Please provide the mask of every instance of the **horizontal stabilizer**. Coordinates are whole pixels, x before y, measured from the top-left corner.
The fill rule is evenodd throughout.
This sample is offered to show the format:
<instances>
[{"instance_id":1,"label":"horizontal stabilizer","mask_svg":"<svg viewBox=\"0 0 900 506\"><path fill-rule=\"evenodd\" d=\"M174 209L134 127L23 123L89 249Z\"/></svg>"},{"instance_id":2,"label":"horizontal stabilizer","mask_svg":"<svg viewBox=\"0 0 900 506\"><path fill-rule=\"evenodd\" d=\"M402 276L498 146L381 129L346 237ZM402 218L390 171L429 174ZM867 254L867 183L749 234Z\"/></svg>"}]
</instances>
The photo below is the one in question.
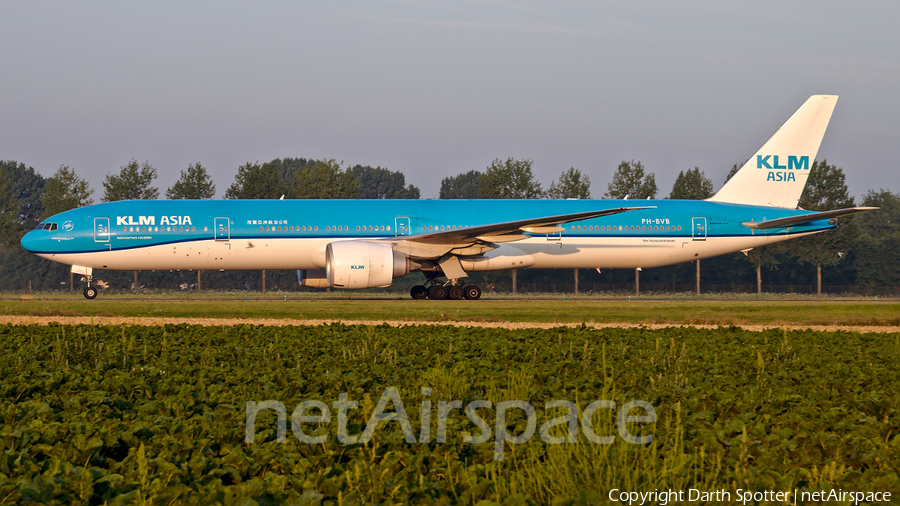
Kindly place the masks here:
<instances>
[{"instance_id":1,"label":"horizontal stabilizer","mask_svg":"<svg viewBox=\"0 0 900 506\"><path fill-rule=\"evenodd\" d=\"M790 226L809 223L861 212L880 209L877 207L858 207L856 208L851 208L836 210L800 215L758 222L743 222L742 224L747 227L753 229L766 229Z\"/></svg>"}]
</instances>

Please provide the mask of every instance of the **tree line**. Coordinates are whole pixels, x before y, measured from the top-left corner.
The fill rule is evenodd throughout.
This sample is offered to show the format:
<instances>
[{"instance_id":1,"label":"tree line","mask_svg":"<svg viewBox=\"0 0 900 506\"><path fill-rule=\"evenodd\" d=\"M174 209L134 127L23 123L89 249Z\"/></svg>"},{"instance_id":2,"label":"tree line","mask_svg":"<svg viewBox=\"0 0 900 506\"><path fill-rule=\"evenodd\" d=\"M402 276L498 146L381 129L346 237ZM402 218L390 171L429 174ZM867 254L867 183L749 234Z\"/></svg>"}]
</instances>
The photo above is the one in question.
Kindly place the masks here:
<instances>
[{"instance_id":1,"label":"tree line","mask_svg":"<svg viewBox=\"0 0 900 506\"><path fill-rule=\"evenodd\" d=\"M900 287L900 264L893 253L900 244L900 196L884 189L868 191L858 204L883 208L879 211L840 218L838 230L703 261L703 283L754 282L761 285L825 284L882 287ZM48 216L94 203L94 189L69 166L64 165L46 179L33 169L15 161L0 161L0 290L59 289L68 277L68 267L28 254L17 244L22 235ZM319 199L420 199L420 189L406 182L403 172L362 165L344 166L334 160L289 158L243 164L224 194L225 199ZM485 170L471 170L441 180L440 199L592 199L590 178L574 166L563 172L545 191L533 173L533 160L511 158L494 160ZM813 165L799 207L815 211L852 207L857 204L847 189L843 169L818 159ZM158 171L151 164L132 159L115 173L108 173L103 181L102 202L137 199L159 199L160 191L154 184ZM620 162L602 198L645 199L659 197L655 176L637 160ZM167 199L212 199L217 190L206 168L198 162L181 171L179 180L164 192ZM697 167L679 172L667 199L704 199L713 195L714 183ZM643 270L642 281L650 284L689 283L695 268L690 264ZM231 289L259 288L258 272L212 273L207 285ZM144 273L141 278L150 287L174 287L194 284L184 273ZM532 271L519 274L522 284L570 277L562 271ZM620 271L601 274L586 273L585 281L601 279L625 284L632 274ZM134 282L127 273L103 273L113 287L125 288ZM271 283L293 288L292 273L272 273ZM498 272L481 274L485 281L506 283L511 273ZM735 164L726 177L727 182L743 164Z\"/></svg>"}]
</instances>

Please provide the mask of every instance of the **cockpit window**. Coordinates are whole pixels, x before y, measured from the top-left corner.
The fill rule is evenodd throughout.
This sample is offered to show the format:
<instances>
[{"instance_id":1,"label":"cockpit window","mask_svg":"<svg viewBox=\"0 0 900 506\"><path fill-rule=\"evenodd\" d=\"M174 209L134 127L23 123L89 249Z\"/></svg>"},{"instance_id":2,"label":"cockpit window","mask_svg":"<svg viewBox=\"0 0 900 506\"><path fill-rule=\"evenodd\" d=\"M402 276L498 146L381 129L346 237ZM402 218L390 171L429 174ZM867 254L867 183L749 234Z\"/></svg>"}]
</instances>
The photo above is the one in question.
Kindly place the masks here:
<instances>
[{"instance_id":1,"label":"cockpit window","mask_svg":"<svg viewBox=\"0 0 900 506\"><path fill-rule=\"evenodd\" d=\"M39 223L35 228L35 230L43 230L54 231L58 230L58 224L56 223Z\"/></svg>"}]
</instances>

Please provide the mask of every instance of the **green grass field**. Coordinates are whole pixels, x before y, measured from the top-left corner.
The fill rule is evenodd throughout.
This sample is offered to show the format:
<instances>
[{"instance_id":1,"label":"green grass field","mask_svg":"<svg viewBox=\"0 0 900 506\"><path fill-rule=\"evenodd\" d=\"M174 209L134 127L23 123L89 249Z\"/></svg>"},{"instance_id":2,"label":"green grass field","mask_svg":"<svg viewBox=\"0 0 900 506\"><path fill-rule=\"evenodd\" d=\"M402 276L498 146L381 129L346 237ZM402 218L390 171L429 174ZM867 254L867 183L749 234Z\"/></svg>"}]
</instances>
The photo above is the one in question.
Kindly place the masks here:
<instances>
[{"instance_id":1,"label":"green grass field","mask_svg":"<svg viewBox=\"0 0 900 506\"><path fill-rule=\"evenodd\" d=\"M900 494L900 335L848 332L674 328L569 328L512 330L437 326L333 326L262 327L258 326L0 326L0 504L513 504L620 504L609 499L609 491L697 490L730 492L730 501L695 501L690 504L763 504L737 500L736 491L873 491ZM398 422L381 422L368 442L339 442L341 420L334 410L330 422L305 423L306 435L327 436L320 444L302 442L288 421L285 440L279 441L276 411L261 412L254 423L255 439L246 442L247 402L278 401L289 415L302 401L319 401L330 407L342 394L359 403L346 417L347 434L360 436L371 421L379 397L389 387L396 388L412 424L415 442L408 442ZM537 428L567 412L548 401L569 401L579 415L594 401L613 401L616 406L595 411L588 423L605 444L588 439L583 418L573 436L566 436L565 422L546 433L563 441L553 444L537 433L522 442L500 443L504 458L497 459L497 442L489 434L524 435L528 430L526 413L512 409L501 425L498 402L525 400L536 408ZM653 438L639 445L623 441L614 410L636 399L653 405L657 419L626 422L629 433ZM488 441L467 443L463 435L481 432L462 408L477 399L493 403L477 409L487 424ZM438 402L460 400L446 418L446 441L438 442Z\"/></svg>"},{"instance_id":2,"label":"green grass field","mask_svg":"<svg viewBox=\"0 0 900 506\"><path fill-rule=\"evenodd\" d=\"M394 295L328 294L105 294L95 301L60 293L0 296L2 315L344 320L349 321L408 320L409 326L149 326L0 326L0 503L93 504L336 504L401 503L452 504L610 504L608 490L687 490L873 490L898 494L900 331L900 302L857 298L720 297L567 297L547 295L530 298L489 297L479 301L414 301ZM254 444L244 442L247 401L278 400L290 411L305 399L331 403L345 392L361 407L348 421L350 433L360 435L385 387L398 388L418 435L426 386L431 389L430 402L525 399L538 408L539 424L561 412L543 408L549 400L573 401L580 414L592 400L612 400L619 406L637 398L651 403L658 416L656 423L631 426L633 431L655 437L649 445L591 443L581 431L573 444L548 444L536 435L524 444L508 444L503 460L495 460L495 443L467 444L460 434L478 432L462 411L453 412L446 422L451 438L436 444L436 415L431 416L431 443L407 443L396 422L381 428L370 443L343 445L336 440L337 417L314 433L331 436L326 444L301 444L287 427L287 443L277 442L277 419L271 412L260 415ZM412 325L422 321L713 324L720 328L566 328L513 330ZM751 325L881 325L888 333L789 331L778 328L755 333L737 327ZM594 417L598 433L616 435L615 415ZM527 421L519 412L506 421L509 434L523 434ZM482 414L495 431L496 411L489 407Z\"/></svg>"},{"instance_id":3,"label":"green grass field","mask_svg":"<svg viewBox=\"0 0 900 506\"><path fill-rule=\"evenodd\" d=\"M465 321L592 323L734 324L799 325L900 325L900 302L870 299L766 300L692 300L624 297L596 299L582 298L488 298L477 301L414 301L405 297L361 299L357 298L301 297L296 294L285 294L271 298L240 298L225 293L221 299L177 298L173 295L104 297L91 301L75 296L63 298L8 296L0 300L0 314L47 316L102 316L216 318L275 318L345 320L392 320L416 322Z\"/></svg>"}]
</instances>

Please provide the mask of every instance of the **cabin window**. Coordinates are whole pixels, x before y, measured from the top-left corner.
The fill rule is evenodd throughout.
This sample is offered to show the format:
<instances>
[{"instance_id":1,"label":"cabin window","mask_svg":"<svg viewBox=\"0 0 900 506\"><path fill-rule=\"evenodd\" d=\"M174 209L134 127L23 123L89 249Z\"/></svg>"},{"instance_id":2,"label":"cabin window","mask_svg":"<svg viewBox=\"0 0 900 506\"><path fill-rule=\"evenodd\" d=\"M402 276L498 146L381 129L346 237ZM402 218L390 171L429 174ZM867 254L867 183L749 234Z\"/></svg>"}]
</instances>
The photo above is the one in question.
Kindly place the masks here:
<instances>
[{"instance_id":1,"label":"cabin window","mask_svg":"<svg viewBox=\"0 0 900 506\"><path fill-rule=\"evenodd\" d=\"M386 228L388 232L389 231L391 230L391 226L389 224Z\"/></svg>"},{"instance_id":2,"label":"cabin window","mask_svg":"<svg viewBox=\"0 0 900 506\"><path fill-rule=\"evenodd\" d=\"M318 226L315 226L314 229L314 231L318 231Z\"/></svg>"},{"instance_id":3,"label":"cabin window","mask_svg":"<svg viewBox=\"0 0 900 506\"><path fill-rule=\"evenodd\" d=\"M680 227L679 225L677 228L678 231L681 231L682 229L681 225Z\"/></svg>"}]
</instances>

